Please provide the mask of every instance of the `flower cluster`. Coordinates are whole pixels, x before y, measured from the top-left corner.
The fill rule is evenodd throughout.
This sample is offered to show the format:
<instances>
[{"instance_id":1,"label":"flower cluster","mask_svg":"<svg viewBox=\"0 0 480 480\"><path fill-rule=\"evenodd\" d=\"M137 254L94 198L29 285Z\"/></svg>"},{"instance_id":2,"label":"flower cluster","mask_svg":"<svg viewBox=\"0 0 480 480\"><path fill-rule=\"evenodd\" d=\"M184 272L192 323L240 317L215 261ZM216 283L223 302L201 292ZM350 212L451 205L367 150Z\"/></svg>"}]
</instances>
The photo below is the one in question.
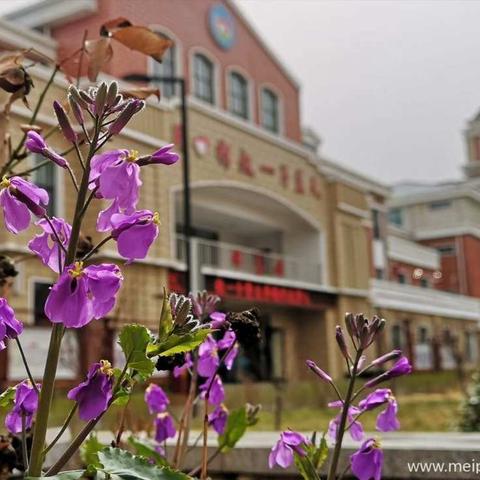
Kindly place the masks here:
<instances>
[{"instance_id":1,"label":"flower cluster","mask_svg":"<svg viewBox=\"0 0 480 480\"><path fill-rule=\"evenodd\" d=\"M167 412L167 408L170 402L167 396L161 387L152 383L147 388L145 391L145 401L148 407L149 413L156 415L155 422L155 440L159 445L169 438L175 437L176 433L176 429L171 415Z\"/></svg>"},{"instance_id":2,"label":"flower cluster","mask_svg":"<svg viewBox=\"0 0 480 480\"><path fill-rule=\"evenodd\" d=\"M400 428L400 423L397 417L398 411L398 403L391 389L387 388L377 388L365 395L365 391L391 379L411 372L412 368L407 358L403 356L401 350L394 350L373 360L365 367L366 356L364 352L372 345L386 323L382 318L374 317L371 321L361 314L357 315L347 314L345 320L347 329L354 352L352 356L342 328L337 325L335 337L338 347L345 360L350 380L346 395L342 396L332 377L311 360L306 361L308 368L321 380L333 388L339 399L328 404L329 407L341 409L339 413L329 422L328 435L335 444L329 468L328 480L335 479L344 435L347 430L354 441L363 441L362 445L350 458L349 467L358 480L380 480L383 462L383 454L378 440L373 438L365 438L365 432L359 417L367 412L380 409L376 419L376 429L380 432L394 431ZM276 464L284 468L289 467L297 457L300 463L305 459L316 472L317 466L313 464L314 458L318 458L317 447L297 432L287 431L282 433L280 439L272 449L269 459L270 469ZM386 362L396 361L390 368L368 380L355 392L355 383L358 378L372 368L383 368ZM363 398L357 402L355 401L363 394Z\"/></svg>"},{"instance_id":3,"label":"flower cluster","mask_svg":"<svg viewBox=\"0 0 480 480\"><path fill-rule=\"evenodd\" d=\"M23 429L27 430L32 427L33 418L38 408L38 391L40 387L39 385L34 386L29 380L26 380L15 387L15 392L14 405L11 411L6 415L5 422L5 426L10 433L15 434L21 433Z\"/></svg>"}]
</instances>

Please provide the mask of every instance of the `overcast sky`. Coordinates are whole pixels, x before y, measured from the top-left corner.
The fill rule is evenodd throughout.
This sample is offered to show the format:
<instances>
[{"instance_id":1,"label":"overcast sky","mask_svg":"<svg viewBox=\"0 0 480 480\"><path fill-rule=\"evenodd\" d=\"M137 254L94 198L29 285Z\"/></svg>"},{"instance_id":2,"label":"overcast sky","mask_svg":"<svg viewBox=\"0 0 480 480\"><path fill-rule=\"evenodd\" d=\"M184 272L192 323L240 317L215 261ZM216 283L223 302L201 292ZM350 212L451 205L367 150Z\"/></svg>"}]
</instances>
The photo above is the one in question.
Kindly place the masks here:
<instances>
[{"instance_id":1,"label":"overcast sky","mask_svg":"<svg viewBox=\"0 0 480 480\"><path fill-rule=\"evenodd\" d=\"M480 1L397 1L235 0L266 41L300 81L302 86L302 117L304 122L317 130L323 140L322 151L330 159L346 164L384 181L392 182L408 179L427 181L447 180L460 177L465 155L463 132L467 122L480 108ZM26 0L0 0L0 11L5 11Z\"/></svg>"}]
</instances>

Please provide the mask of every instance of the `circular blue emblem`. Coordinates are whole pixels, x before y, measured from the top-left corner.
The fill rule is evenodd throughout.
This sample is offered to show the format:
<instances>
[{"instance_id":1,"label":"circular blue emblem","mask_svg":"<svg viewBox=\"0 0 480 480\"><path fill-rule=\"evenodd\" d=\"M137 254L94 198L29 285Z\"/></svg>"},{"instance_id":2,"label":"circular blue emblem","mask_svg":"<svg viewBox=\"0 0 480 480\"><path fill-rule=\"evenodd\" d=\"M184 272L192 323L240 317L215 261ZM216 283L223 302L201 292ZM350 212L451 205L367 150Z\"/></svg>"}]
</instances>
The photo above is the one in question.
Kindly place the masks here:
<instances>
[{"instance_id":1,"label":"circular blue emblem","mask_svg":"<svg viewBox=\"0 0 480 480\"><path fill-rule=\"evenodd\" d=\"M235 25L233 16L224 5L219 3L212 6L209 12L209 26L211 35L220 48L226 50L231 49L235 42Z\"/></svg>"}]
</instances>

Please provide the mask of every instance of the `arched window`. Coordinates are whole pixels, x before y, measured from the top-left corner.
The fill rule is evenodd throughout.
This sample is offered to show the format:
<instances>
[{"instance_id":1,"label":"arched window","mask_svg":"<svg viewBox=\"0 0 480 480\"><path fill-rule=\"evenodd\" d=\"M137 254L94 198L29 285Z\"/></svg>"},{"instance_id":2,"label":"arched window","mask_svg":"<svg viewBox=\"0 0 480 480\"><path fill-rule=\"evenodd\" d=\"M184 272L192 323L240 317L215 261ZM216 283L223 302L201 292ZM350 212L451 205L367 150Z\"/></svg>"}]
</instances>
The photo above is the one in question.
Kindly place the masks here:
<instances>
[{"instance_id":1,"label":"arched window","mask_svg":"<svg viewBox=\"0 0 480 480\"><path fill-rule=\"evenodd\" d=\"M279 103L278 96L271 90L267 88L263 88L261 94L261 122L263 127L268 130L274 133L279 133Z\"/></svg>"},{"instance_id":2,"label":"arched window","mask_svg":"<svg viewBox=\"0 0 480 480\"><path fill-rule=\"evenodd\" d=\"M193 70L194 92L195 96L200 99L211 104L215 104L214 74L214 64L205 56L198 53L194 55L193 64Z\"/></svg>"},{"instance_id":3,"label":"arched window","mask_svg":"<svg viewBox=\"0 0 480 480\"><path fill-rule=\"evenodd\" d=\"M177 48L174 43L169 49L167 49L163 56L162 62L152 61L152 77L159 77L169 78L177 76ZM153 80L153 83L158 85L160 89L162 98L170 98L176 95L176 85L172 82L158 80ZM161 32L155 32L161 37L167 39L171 39L169 36Z\"/></svg>"},{"instance_id":4,"label":"arched window","mask_svg":"<svg viewBox=\"0 0 480 480\"><path fill-rule=\"evenodd\" d=\"M231 72L229 76L229 110L235 115L244 119L248 119L249 115L249 100L248 83L244 76L236 72Z\"/></svg>"}]
</instances>

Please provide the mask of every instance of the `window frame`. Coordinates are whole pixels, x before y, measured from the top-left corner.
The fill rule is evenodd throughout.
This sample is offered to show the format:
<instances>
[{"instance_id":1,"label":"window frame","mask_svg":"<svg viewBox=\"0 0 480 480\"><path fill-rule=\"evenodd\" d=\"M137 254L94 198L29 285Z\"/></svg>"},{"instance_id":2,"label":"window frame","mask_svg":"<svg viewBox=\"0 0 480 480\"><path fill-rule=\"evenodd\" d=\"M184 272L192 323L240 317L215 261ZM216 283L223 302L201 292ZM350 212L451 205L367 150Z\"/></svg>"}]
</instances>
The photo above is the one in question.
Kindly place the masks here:
<instances>
[{"instance_id":1,"label":"window frame","mask_svg":"<svg viewBox=\"0 0 480 480\"><path fill-rule=\"evenodd\" d=\"M259 125L264 131L276 136L282 136L284 133L284 106L283 97L280 91L274 86L270 84L262 83L258 91L258 115ZM273 131L268 128L264 126L263 109L263 91L269 91L275 95L277 99L277 115L278 127L277 131Z\"/></svg>"},{"instance_id":2,"label":"window frame","mask_svg":"<svg viewBox=\"0 0 480 480\"><path fill-rule=\"evenodd\" d=\"M47 327L52 324L48 320L44 323L39 324L35 323L35 288L36 284L47 284L52 285L55 283L55 279L46 277L37 276L33 276L28 279L28 294L29 298L28 302L29 318L29 326L40 327Z\"/></svg>"},{"instance_id":3,"label":"window frame","mask_svg":"<svg viewBox=\"0 0 480 480\"><path fill-rule=\"evenodd\" d=\"M242 121L251 122L253 118L254 105L253 104L254 97L253 92L253 85L254 83L252 79L245 70L237 66L227 66L225 73L225 83L227 87L226 92L226 111L237 119ZM237 75L243 78L246 83L246 91L247 95L246 108L246 118L232 111L231 93L232 89L232 75Z\"/></svg>"},{"instance_id":4,"label":"window frame","mask_svg":"<svg viewBox=\"0 0 480 480\"><path fill-rule=\"evenodd\" d=\"M165 36L172 40L174 43L174 70L175 68L174 76L178 77L182 77L184 68L183 69L182 57L183 47L177 36L169 29L161 25L153 24L148 27L155 32ZM180 90L177 84L174 89L174 94L168 98L161 95L160 102L168 103L180 97ZM149 76L155 76L155 64L159 64L152 57L148 57L147 71ZM160 90L161 92L161 82L151 82L150 85L154 86L159 85Z\"/></svg>"},{"instance_id":5,"label":"window frame","mask_svg":"<svg viewBox=\"0 0 480 480\"><path fill-rule=\"evenodd\" d=\"M199 47L195 47L191 49L189 66L190 70L190 74L189 76L191 88L190 89L190 93L193 98L206 105L217 107L220 105L220 92L222 91L222 87L219 76L219 62L210 52L203 48ZM212 103L198 96L195 87L195 58L199 55L207 59L212 64L212 72L213 90Z\"/></svg>"}]
</instances>

